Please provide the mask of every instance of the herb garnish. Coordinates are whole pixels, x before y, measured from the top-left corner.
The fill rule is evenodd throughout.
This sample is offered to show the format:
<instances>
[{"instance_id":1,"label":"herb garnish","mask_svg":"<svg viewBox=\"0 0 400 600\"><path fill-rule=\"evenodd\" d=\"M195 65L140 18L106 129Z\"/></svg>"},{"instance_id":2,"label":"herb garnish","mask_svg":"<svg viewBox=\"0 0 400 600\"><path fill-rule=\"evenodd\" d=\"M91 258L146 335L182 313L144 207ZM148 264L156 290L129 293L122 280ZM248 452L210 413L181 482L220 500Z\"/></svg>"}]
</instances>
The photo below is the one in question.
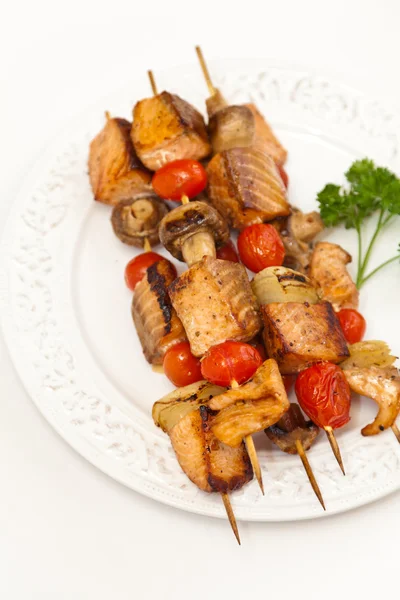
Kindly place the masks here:
<instances>
[{"instance_id":1,"label":"herb garnish","mask_svg":"<svg viewBox=\"0 0 400 600\"><path fill-rule=\"evenodd\" d=\"M400 179L393 173L385 168L375 166L372 160L365 159L355 161L345 175L349 185L345 187L329 184L318 194L317 198L320 205L320 214L326 226L333 226L343 223L347 229L353 228L357 230L358 240L358 263L356 283L358 289L378 271L388 264L400 258L400 243L396 255L385 261L372 271L366 274L368 265L375 242L385 226L396 216L400 215ZM365 219L379 211L376 229L364 253L363 252L362 226Z\"/></svg>"}]
</instances>

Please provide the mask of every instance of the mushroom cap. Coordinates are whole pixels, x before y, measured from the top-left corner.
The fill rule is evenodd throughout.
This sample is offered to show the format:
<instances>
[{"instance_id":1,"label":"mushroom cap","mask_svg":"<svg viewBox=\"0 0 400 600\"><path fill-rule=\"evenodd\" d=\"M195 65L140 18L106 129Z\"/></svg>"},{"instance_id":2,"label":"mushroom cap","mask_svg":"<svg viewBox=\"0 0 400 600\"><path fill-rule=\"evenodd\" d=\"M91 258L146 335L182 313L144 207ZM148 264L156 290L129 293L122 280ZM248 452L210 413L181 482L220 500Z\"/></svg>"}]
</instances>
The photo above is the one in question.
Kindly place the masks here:
<instances>
[{"instance_id":1,"label":"mushroom cap","mask_svg":"<svg viewBox=\"0 0 400 600\"><path fill-rule=\"evenodd\" d=\"M183 261L182 251L182 247L187 239L202 230L208 230L214 237L216 248L220 247L228 241L229 237L229 228L225 220L215 208L205 202L199 201L193 201L175 208L165 215L160 224L159 231L160 241L172 255L178 260Z\"/></svg>"},{"instance_id":2,"label":"mushroom cap","mask_svg":"<svg viewBox=\"0 0 400 600\"><path fill-rule=\"evenodd\" d=\"M168 213L169 209L165 202L151 192L139 194L133 198L122 200L114 207L111 218L113 229L117 237L125 244L142 248L146 238L152 246L158 244L159 240L159 225L162 218Z\"/></svg>"}]
</instances>

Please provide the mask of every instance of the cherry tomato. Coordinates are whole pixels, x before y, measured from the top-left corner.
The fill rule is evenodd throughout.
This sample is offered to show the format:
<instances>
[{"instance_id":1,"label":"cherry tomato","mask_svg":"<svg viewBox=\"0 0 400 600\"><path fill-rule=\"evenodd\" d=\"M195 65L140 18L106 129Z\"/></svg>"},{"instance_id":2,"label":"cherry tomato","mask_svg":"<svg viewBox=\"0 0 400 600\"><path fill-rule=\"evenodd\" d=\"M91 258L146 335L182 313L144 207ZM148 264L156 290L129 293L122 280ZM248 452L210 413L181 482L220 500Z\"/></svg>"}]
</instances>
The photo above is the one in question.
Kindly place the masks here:
<instances>
[{"instance_id":1,"label":"cherry tomato","mask_svg":"<svg viewBox=\"0 0 400 600\"><path fill-rule=\"evenodd\" d=\"M159 169L154 175L152 181L153 188L157 195L165 199L180 201L183 195L193 198L205 189L207 182L207 174L202 164L197 161L188 159L182 159L168 163Z\"/></svg>"},{"instance_id":2,"label":"cherry tomato","mask_svg":"<svg viewBox=\"0 0 400 600\"><path fill-rule=\"evenodd\" d=\"M234 245L232 241L230 239L226 244L218 249L216 253L217 258L220 259L230 261L235 263L239 263L239 258Z\"/></svg>"},{"instance_id":3,"label":"cherry tomato","mask_svg":"<svg viewBox=\"0 0 400 600\"><path fill-rule=\"evenodd\" d=\"M240 234L238 240L238 248L240 257L245 266L256 273L267 267L274 266L281 266L283 262L285 254L283 243L277 231L272 225L266 224L256 224L246 227Z\"/></svg>"},{"instance_id":4,"label":"cherry tomato","mask_svg":"<svg viewBox=\"0 0 400 600\"><path fill-rule=\"evenodd\" d=\"M284 184L287 190L289 183L289 178L287 173L283 166L277 165L278 167L279 173Z\"/></svg>"},{"instance_id":5,"label":"cherry tomato","mask_svg":"<svg viewBox=\"0 0 400 600\"><path fill-rule=\"evenodd\" d=\"M335 429L345 425L350 419L349 413L350 409L351 395L349 385L343 372L338 366L328 362L320 362L303 371L298 375L295 386L295 390L300 406L317 426L324 427L329 426Z\"/></svg>"},{"instance_id":6,"label":"cherry tomato","mask_svg":"<svg viewBox=\"0 0 400 600\"><path fill-rule=\"evenodd\" d=\"M139 255L132 259L127 265L125 269L125 280L126 284L130 290L134 291L137 284L141 281L145 274L148 268L158 261L166 259L160 255L154 252L146 252Z\"/></svg>"},{"instance_id":7,"label":"cherry tomato","mask_svg":"<svg viewBox=\"0 0 400 600\"><path fill-rule=\"evenodd\" d=\"M293 375L282 375L282 378L287 395L290 391L295 381L296 377Z\"/></svg>"},{"instance_id":8,"label":"cherry tomato","mask_svg":"<svg viewBox=\"0 0 400 600\"><path fill-rule=\"evenodd\" d=\"M229 387L234 379L239 385L251 378L263 361L257 349L250 345L245 343L232 341L227 341L209 349L205 355L201 363L201 370L203 377L209 381L218 385Z\"/></svg>"},{"instance_id":9,"label":"cherry tomato","mask_svg":"<svg viewBox=\"0 0 400 600\"><path fill-rule=\"evenodd\" d=\"M363 316L357 311L349 308L345 308L340 310L337 314L342 329L345 337L347 341L351 344L353 344L362 340L364 336L366 329L366 322Z\"/></svg>"},{"instance_id":10,"label":"cherry tomato","mask_svg":"<svg viewBox=\"0 0 400 600\"><path fill-rule=\"evenodd\" d=\"M166 353L164 357L163 364L164 371L169 380L177 387L182 387L196 382L202 379L200 359L196 358L191 352L189 342L181 342L171 347Z\"/></svg>"}]
</instances>

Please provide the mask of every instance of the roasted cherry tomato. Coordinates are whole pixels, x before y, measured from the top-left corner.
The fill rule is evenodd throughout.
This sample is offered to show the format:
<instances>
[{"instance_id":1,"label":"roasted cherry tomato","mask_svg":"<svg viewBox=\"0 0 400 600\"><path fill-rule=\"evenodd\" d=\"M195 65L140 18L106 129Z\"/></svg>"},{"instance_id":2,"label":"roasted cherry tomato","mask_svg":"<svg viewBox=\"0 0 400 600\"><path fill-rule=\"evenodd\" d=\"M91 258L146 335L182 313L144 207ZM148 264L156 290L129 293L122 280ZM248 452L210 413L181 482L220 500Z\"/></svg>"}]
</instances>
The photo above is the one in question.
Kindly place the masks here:
<instances>
[{"instance_id":1,"label":"roasted cherry tomato","mask_svg":"<svg viewBox=\"0 0 400 600\"><path fill-rule=\"evenodd\" d=\"M164 357L163 364L164 371L169 380L177 387L182 387L196 382L202 379L200 360L191 353L189 342L181 342L171 347L166 353Z\"/></svg>"},{"instance_id":2,"label":"roasted cherry tomato","mask_svg":"<svg viewBox=\"0 0 400 600\"><path fill-rule=\"evenodd\" d=\"M268 359L266 352L266 351L262 343L258 342L254 344L254 346L260 355L263 362Z\"/></svg>"},{"instance_id":3,"label":"roasted cherry tomato","mask_svg":"<svg viewBox=\"0 0 400 600\"><path fill-rule=\"evenodd\" d=\"M234 245L232 241L230 239L226 244L218 249L216 253L217 258L220 259L230 261L235 263L239 263L239 258Z\"/></svg>"},{"instance_id":4,"label":"roasted cherry tomato","mask_svg":"<svg viewBox=\"0 0 400 600\"><path fill-rule=\"evenodd\" d=\"M245 266L256 273L267 267L282 265L285 254L283 243L277 231L272 225L266 224L256 224L246 227L240 234L238 240L238 248L240 257Z\"/></svg>"},{"instance_id":5,"label":"roasted cherry tomato","mask_svg":"<svg viewBox=\"0 0 400 600\"><path fill-rule=\"evenodd\" d=\"M295 381L296 377L293 375L282 375L282 378L287 395L290 391Z\"/></svg>"},{"instance_id":6,"label":"roasted cherry tomato","mask_svg":"<svg viewBox=\"0 0 400 600\"><path fill-rule=\"evenodd\" d=\"M180 201L183 195L193 198L205 189L207 182L207 174L202 164L197 161L188 159L182 159L168 163L159 169L154 175L152 181L153 188L157 195L165 199Z\"/></svg>"},{"instance_id":7,"label":"roasted cherry tomato","mask_svg":"<svg viewBox=\"0 0 400 600\"><path fill-rule=\"evenodd\" d=\"M284 184L287 190L289 183L289 178L287 173L283 166L278 165L278 167L279 173Z\"/></svg>"},{"instance_id":8,"label":"roasted cherry tomato","mask_svg":"<svg viewBox=\"0 0 400 600\"><path fill-rule=\"evenodd\" d=\"M349 385L343 372L338 365L327 362L321 362L310 367L299 374L296 381L295 390L300 406L316 425L322 428L331 426L334 429L341 427L347 423L350 419L349 413L350 409L351 395Z\"/></svg>"},{"instance_id":9,"label":"roasted cherry tomato","mask_svg":"<svg viewBox=\"0 0 400 600\"><path fill-rule=\"evenodd\" d=\"M211 348L207 351L201 363L201 370L203 377L209 381L218 385L229 387L233 381L241 384L251 378L263 361L259 353L256 348L246 343L231 341L227 341Z\"/></svg>"},{"instance_id":10,"label":"roasted cherry tomato","mask_svg":"<svg viewBox=\"0 0 400 600\"><path fill-rule=\"evenodd\" d=\"M165 258L158 254L154 252L147 252L137 256L128 263L125 269L125 281L128 288L134 291L136 286L141 280L144 276L148 268L160 260L166 260Z\"/></svg>"},{"instance_id":11,"label":"roasted cherry tomato","mask_svg":"<svg viewBox=\"0 0 400 600\"><path fill-rule=\"evenodd\" d=\"M366 328L366 321L362 315L358 311L349 308L345 308L340 310L337 314L342 329L345 337L347 341L351 344L353 344L362 340L365 334Z\"/></svg>"}]
</instances>

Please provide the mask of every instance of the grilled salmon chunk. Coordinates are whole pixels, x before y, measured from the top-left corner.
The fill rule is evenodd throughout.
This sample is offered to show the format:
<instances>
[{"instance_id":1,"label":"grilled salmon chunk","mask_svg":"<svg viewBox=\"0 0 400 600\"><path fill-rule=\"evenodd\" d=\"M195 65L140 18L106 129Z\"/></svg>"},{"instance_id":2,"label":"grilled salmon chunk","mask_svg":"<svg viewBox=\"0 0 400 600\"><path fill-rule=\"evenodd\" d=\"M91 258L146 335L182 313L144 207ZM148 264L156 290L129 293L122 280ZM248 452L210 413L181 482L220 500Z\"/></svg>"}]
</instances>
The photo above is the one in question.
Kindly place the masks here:
<instances>
[{"instance_id":1,"label":"grilled salmon chunk","mask_svg":"<svg viewBox=\"0 0 400 600\"><path fill-rule=\"evenodd\" d=\"M320 287L324 299L330 302L337 311L343 308L357 308L359 300L359 293L356 286L347 270L346 265L352 261L351 257L341 246L327 242L318 242L315 246L312 254L309 273L310 277L316 286Z\"/></svg>"},{"instance_id":2,"label":"grilled salmon chunk","mask_svg":"<svg viewBox=\"0 0 400 600\"><path fill-rule=\"evenodd\" d=\"M231 226L240 230L249 225L268 221L278 217L290 215L290 206L287 201L285 188L276 165L270 156L250 147L248 148L233 148L215 155L207 166L208 180L208 194L211 202L218 211L224 216Z\"/></svg>"},{"instance_id":3,"label":"grilled salmon chunk","mask_svg":"<svg viewBox=\"0 0 400 600\"><path fill-rule=\"evenodd\" d=\"M172 445L179 463L182 469L192 482L205 492L220 492L225 493L239 489L253 478L251 463L243 442L235 449L222 443L215 437L210 428L212 418L206 406L202 406L184 417L175 425L169 433Z\"/></svg>"},{"instance_id":4,"label":"grilled salmon chunk","mask_svg":"<svg viewBox=\"0 0 400 600\"><path fill-rule=\"evenodd\" d=\"M167 163L179 159L192 159L201 160L210 154L211 150L203 117L196 109L178 96L164 91L158 95L138 102L135 106L133 112L133 123L131 133L132 141L138 156L146 167L153 171L158 169Z\"/></svg>"},{"instance_id":5,"label":"grilled salmon chunk","mask_svg":"<svg viewBox=\"0 0 400 600\"><path fill-rule=\"evenodd\" d=\"M169 261L161 260L148 268L146 276L136 286L132 304L132 315L143 350L145 356L148 362L155 365L162 364L165 352L174 344L186 340L186 336L183 327L171 303L168 293L168 287L175 278L175 272Z\"/></svg>"},{"instance_id":6,"label":"grilled salmon chunk","mask_svg":"<svg viewBox=\"0 0 400 600\"><path fill-rule=\"evenodd\" d=\"M296 373L308 367L316 362L324 360L336 363L340 362L349 356L349 351L339 322L331 304L327 301L311 305L307 303L288 302L290 303L273 303L260 307L265 327L263 337L268 356L274 358L277 362L281 373L286 374Z\"/></svg>"},{"instance_id":7,"label":"grilled salmon chunk","mask_svg":"<svg viewBox=\"0 0 400 600\"><path fill-rule=\"evenodd\" d=\"M253 145L258 149L268 154L273 159L276 164L281 165L285 163L287 156L287 152L286 150L275 136L270 126L266 121L255 105L251 103L243 105L251 111L254 119L254 134Z\"/></svg>"},{"instance_id":8,"label":"grilled salmon chunk","mask_svg":"<svg viewBox=\"0 0 400 600\"><path fill-rule=\"evenodd\" d=\"M258 313L256 300L251 289L245 268L240 264L208 257L204 257L201 261L194 265L180 276L170 285L169 290L171 301L186 331L190 344L192 353L196 356L202 356L210 347L228 340L249 341L257 334L261 326L261 321Z\"/></svg>"},{"instance_id":9,"label":"grilled salmon chunk","mask_svg":"<svg viewBox=\"0 0 400 600\"><path fill-rule=\"evenodd\" d=\"M93 140L90 145L88 165L90 181L95 200L115 206L119 202L130 198L137 193L150 190L151 175L140 162L134 150L130 135L131 123L124 119L116 118L110 118L102 130Z\"/></svg>"},{"instance_id":10,"label":"grilled salmon chunk","mask_svg":"<svg viewBox=\"0 0 400 600\"><path fill-rule=\"evenodd\" d=\"M362 435L367 436L379 434L380 432L393 425L400 411L400 376L397 368L391 366L383 368L381 367L372 366L364 368L352 367L344 369L344 373L352 391L372 399L378 404L379 410L373 422L364 427L361 431Z\"/></svg>"},{"instance_id":11,"label":"grilled salmon chunk","mask_svg":"<svg viewBox=\"0 0 400 600\"><path fill-rule=\"evenodd\" d=\"M207 404L213 410L220 411L213 418L210 425L212 431L220 441L230 446L238 446L245 437L267 428L274 424L283 416L290 406L285 388L276 361L268 358L259 368L251 380L235 389L231 389L213 397Z\"/></svg>"}]
</instances>

